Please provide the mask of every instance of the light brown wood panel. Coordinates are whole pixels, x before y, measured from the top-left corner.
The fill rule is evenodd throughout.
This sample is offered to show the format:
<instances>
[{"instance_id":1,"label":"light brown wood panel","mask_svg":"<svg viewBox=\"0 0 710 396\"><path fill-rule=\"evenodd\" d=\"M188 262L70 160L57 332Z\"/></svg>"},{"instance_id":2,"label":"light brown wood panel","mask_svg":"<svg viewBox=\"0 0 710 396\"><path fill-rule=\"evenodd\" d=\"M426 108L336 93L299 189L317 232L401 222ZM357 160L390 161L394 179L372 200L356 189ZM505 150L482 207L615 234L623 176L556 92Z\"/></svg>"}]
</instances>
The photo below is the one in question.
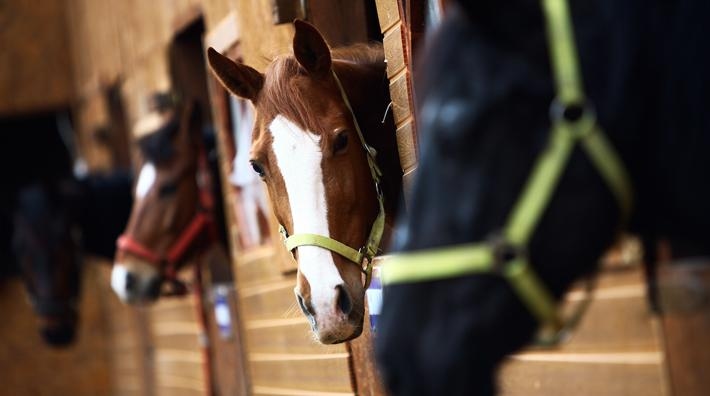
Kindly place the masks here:
<instances>
[{"instance_id":1,"label":"light brown wood panel","mask_svg":"<svg viewBox=\"0 0 710 396\"><path fill-rule=\"evenodd\" d=\"M188 334L178 334L172 335L154 336L153 340L153 344L156 349L160 349L164 348L169 349L174 349L197 350L200 348L198 333L196 332L192 332Z\"/></svg>"},{"instance_id":2,"label":"light brown wood panel","mask_svg":"<svg viewBox=\"0 0 710 396\"><path fill-rule=\"evenodd\" d=\"M163 308L156 306L151 309L151 316L154 322L159 321L191 322L195 323L195 310L193 298L190 294L182 297L173 297L175 304L170 306L169 308Z\"/></svg>"},{"instance_id":3,"label":"light brown wood panel","mask_svg":"<svg viewBox=\"0 0 710 396\"><path fill-rule=\"evenodd\" d=\"M399 22L400 18L400 12L397 0L376 0L377 6L378 17L380 25L381 31L384 32L391 28L395 23Z\"/></svg>"},{"instance_id":4,"label":"light brown wood panel","mask_svg":"<svg viewBox=\"0 0 710 396\"><path fill-rule=\"evenodd\" d=\"M272 25L272 0L242 0L234 3L236 13L241 34L240 41L241 52L244 58L244 62L258 70L262 71L274 56L285 53L290 51L294 32L292 24Z\"/></svg>"},{"instance_id":5,"label":"light brown wood panel","mask_svg":"<svg viewBox=\"0 0 710 396\"><path fill-rule=\"evenodd\" d=\"M642 266L634 266L632 267L613 269L603 269L599 271L596 277L595 286L596 289L600 289L611 288L630 285L644 285L645 281ZM573 285L570 291L579 291L583 289L585 285L584 280L580 280Z\"/></svg>"},{"instance_id":6,"label":"light brown wood panel","mask_svg":"<svg viewBox=\"0 0 710 396\"><path fill-rule=\"evenodd\" d=\"M638 297L607 299L597 299L593 300L578 327L574 332L570 340L561 347L564 351L603 350L628 351L640 350L645 351L658 350L660 341L658 327L658 318L650 312L647 306L645 296Z\"/></svg>"},{"instance_id":7,"label":"light brown wood panel","mask_svg":"<svg viewBox=\"0 0 710 396\"><path fill-rule=\"evenodd\" d=\"M277 260L280 260L280 256L276 254L276 250L281 246L265 246L255 248L241 254L237 258L237 263L235 269L240 288L250 287L254 285L271 281L278 281L283 279L283 275L281 269L282 267Z\"/></svg>"},{"instance_id":8,"label":"light brown wood panel","mask_svg":"<svg viewBox=\"0 0 710 396\"><path fill-rule=\"evenodd\" d=\"M409 99L409 94L408 75L405 71L405 73L397 75L397 77L390 82L390 91L392 103L392 110L395 122L398 126L407 119L411 114L411 105Z\"/></svg>"},{"instance_id":9,"label":"light brown wood panel","mask_svg":"<svg viewBox=\"0 0 710 396\"><path fill-rule=\"evenodd\" d=\"M0 46L2 53L0 57L0 114L6 115L21 112L27 112L61 108L69 105L74 95L72 83L72 67L66 14L67 0L60 0L44 3L40 6L32 0L3 2L0 11L0 25L2 29L0 36Z\"/></svg>"},{"instance_id":10,"label":"light brown wood panel","mask_svg":"<svg viewBox=\"0 0 710 396\"><path fill-rule=\"evenodd\" d=\"M204 375L201 362L196 363L191 361L188 362L184 361L162 360L156 365L155 372L156 378L175 376L193 379L202 382L204 381Z\"/></svg>"},{"instance_id":11,"label":"light brown wood panel","mask_svg":"<svg viewBox=\"0 0 710 396\"><path fill-rule=\"evenodd\" d=\"M502 396L570 395L579 396L625 396L632 395L655 396L665 395L662 377L662 363L629 364L580 363L572 361L543 361L539 362L531 361L513 361L506 362L500 373L499 380Z\"/></svg>"},{"instance_id":12,"label":"light brown wood panel","mask_svg":"<svg viewBox=\"0 0 710 396\"><path fill-rule=\"evenodd\" d=\"M261 285L238 291L240 298L240 305L243 320L247 322L257 319L282 319L298 317L302 315L297 305L293 290L295 284L295 280L286 278L286 280L277 282L273 282Z\"/></svg>"},{"instance_id":13,"label":"light brown wood panel","mask_svg":"<svg viewBox=\"0 0 710 396\"><path fill-rule=\"evenodd\" d=\"M203 382L198 380L177 376L165 375L156 377L156 396L205 396L205 390Z\"/></svg>"},{"instance_id":14,"label":"light brown wood panel","mask_svg":"<svg viewBox=\"0 0 710 396\"><path fill-rule=\"evenodd\" d=\"M252 353L331 353L335 349L342 352L342 347L327 346L319 343L314 338L307 320L302 314L297 317L285 320L276 320L250 321L245 323L246 336Z\"/></svg>"},{"instance_id":15,"label":"light brown wood panel","mask_svg":"<svg viewBox=\"0 0 710 396\"><path fill-rule=\"evenodd\" d=\"M397 142L400 161L401 166L404 172L406 172L416 167L418 158L418 153L416 140L416 136L413 129L413 119L403 123L396 131L397 137Z\"/></svg>"},{"instance_id":16,"label":"light brown wood panel","mask_svg":"<svg viewBox=\"0 0 710 396\"><path fill-rule=\"evenodd\" d=\"M328 355L313 355L314 360L308 360L299 355L292 356L286 355L272 357L276 360L269 361L270 356L258 356L250 355L250 364L252 376L253 387L271 387L297 389L308 391L352 392L347 357L343 357L341 352L337 354L331 354L334 358L323 359L317 357L328 357Z\"/></svg>"},{"instance_id":17,"label":"light brown wood panel","mask_svg":"<svg viewBox=\"0 0 710 396\"><path fill-rule=\"evenodd\" d=\"M202 4L206 26L206 30L209 31L216 27L220 22L233 8L233 0L193 0Z\"/></svg>"},{"instance_id":18,"label":"light brown wood panel","mask_svg":"<svg viewBox=\"0 0 710 396\"><path fill-rule=\"evenodd\" d=\"M402 37L401 25L397 25L385 34L383 40L383 45L385 53L385 57L387 60L387 74L390 79L406 67Z\"/></svg>"}]
</instances>

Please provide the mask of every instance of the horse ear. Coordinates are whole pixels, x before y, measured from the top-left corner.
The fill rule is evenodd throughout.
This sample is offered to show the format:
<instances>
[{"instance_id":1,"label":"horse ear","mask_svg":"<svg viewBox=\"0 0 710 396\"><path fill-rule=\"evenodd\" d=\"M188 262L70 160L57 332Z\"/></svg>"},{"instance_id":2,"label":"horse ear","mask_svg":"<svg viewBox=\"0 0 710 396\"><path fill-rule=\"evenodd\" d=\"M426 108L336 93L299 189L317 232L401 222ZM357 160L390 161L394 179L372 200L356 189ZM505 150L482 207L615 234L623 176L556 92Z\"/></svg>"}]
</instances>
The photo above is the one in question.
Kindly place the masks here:
<instances>
[{"instance_id":1,"label":"horse ear","mask_svg":"<svg viewBox=\"0 0 710 396\"><path fill-rule=\"evenodd\" d=\"M330 50L325 40L319 31L312 25L302 20L297 19L294 21L295 33L293 41L293 48L294 54L299 64L312 74L323 75L329 72L331 67L331 55Z\"/></svg>"},{"instance_id":2,"label":"horse ear","mask_svg":"<svg viewBox=\"0 0 710 396\"><path fill-rule=\"evenodd\" d=\"M210 47L208 50L208 62L213 73L225 88L235 95L255 102L262 88L264 81L264 75L249 66L240 63L236 63L227 57Z\"/></svg>"}]
</instances>

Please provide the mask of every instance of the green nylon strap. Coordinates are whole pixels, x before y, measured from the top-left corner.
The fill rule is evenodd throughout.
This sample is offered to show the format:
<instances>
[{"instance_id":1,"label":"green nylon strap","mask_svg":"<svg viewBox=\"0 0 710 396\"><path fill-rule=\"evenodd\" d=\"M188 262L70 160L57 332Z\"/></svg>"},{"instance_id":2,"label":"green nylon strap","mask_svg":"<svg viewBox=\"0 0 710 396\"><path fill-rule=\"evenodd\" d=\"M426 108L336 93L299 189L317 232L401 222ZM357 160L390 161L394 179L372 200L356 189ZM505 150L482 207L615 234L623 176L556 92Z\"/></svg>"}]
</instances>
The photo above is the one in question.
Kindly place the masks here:
<instances>
[{"instance_id":1,"label":"green nylon strap","mask_svg":"<svg viewBox=\"0 0 710 396\"><path fill-rule=\"evenodd\" d=\"M583 103L585 99L581 83L580 71L571 18L568 5L566 0L542 0L546 23L549 48L552 68L555 76L557 91L557 100L563 104L576 104Z\"/></svg>"},{"instance_id":2,"label":"green nylon strap","mask_svg":"<svg viewBox=\"0 0 710 396\"><path fill-rule=\"evenodd\" d=\"M595 131L583 140L583 146L586 152L600 173L614 195L620 207L622 218L622 224L628 223L633 203L633 194L631 187L630 178L623 163L611 144L603 133L594 125Z\"/></svg>"},{"instance_id":3,"label":"green nylon strap","mask_svg":"<svg viewBox=\"0 0 710 396\"><path fill-rule=\"evenodd\" d=\"M515 246L525 246L528 241L552 195L571 153L574 143L566 127L557 126L553 128L548 146L538 158L531 175L528 179L522 193L510 215L504 232L507 240Z\"/></svg>"},{"instance_id":4,"label":"green nylon strap","mask_svg":"<svg viewBox=\"0 0 710 396\"><path fill-rule=\"evenodd\" d=\"M551 61L556 83L557 97L553 106L561 106L553 117L548 145L538 158L530 176L504 227L504 242L519 252L525 250L538 223L548 205L576 144L580 143L618 202L624 222L629 218L632 204L632 194L628 175L618 155L598 126L593 112L585 106L585 97L582 87L570 15L566 0L543 0L545 14L547 21ZM559 341L580 319L591 300L591 283L587 286L585 298L578 303L571 315L563 320L558 314L554 300L545 286L537 276L524 255L517 255L507 262L495 256L495 245L487 243L474 243L463 245L422 251L403 253L388 257L381 270L383 284L388 285L402 283L431 281L472 274L497 274L504 277L529 310L546 329L553 331L537 340L544 344L553 344ZM579 118L573 121L565 119L564 109L579 105L583 112Z\"/></svg>"},{"instance_id":5,"label":"green nylon strap","mask_svg":"<svg viewBox=\"0 0 710 396\"><path fill-rule=\"evenodd\" d=\"M381 279L383 284L394 284L440 280L467 274L492 272L494 265L494 259L493 252L487 244L478 243L441 248L386 256L381 269Z\"/></svg>"},{"instance_id":6,"label":"green nylon strap","mask_svg":"<svg viewBox=\"0 0 710 396\"><path fill-rule=\"evenodd\" d=\"M363 256L360 252L338 241L331 238L316 234L304 233L294 235L290 236L285 239L285 243L287 250L291 251L300 246L318 246L335 252L353 262L358 263L362 262Z\"/></svg>"},{"instance_id":7,"label":"green nylon strap","mask_svg":"<svg viewBox=\"0 0 710 396\"><path fill-rule=\"evenodd\" d=\"M333 71L333 76L345 104L351 115L357 133L362 146L365 151L368 165L374 184L378 202L378 214L374 221L369 235L363 247L359 251L353 248L327 236L309 233L301 233L289 236L284 227L280 225L280 232L284 238L284 242L288 251L292 251L300 246L317 246L334 252L344 257L359 266L366 277L364 286L366 290L371 283L372 265L373 258L378 252L385 226L385 219L384 198L380 186L380 181L382 173L376 162L376 150L371 146L367 144L347 95L335 71ZM362 268L362 262L366 260L366 267Z\"/></svg>"}]
</instances>

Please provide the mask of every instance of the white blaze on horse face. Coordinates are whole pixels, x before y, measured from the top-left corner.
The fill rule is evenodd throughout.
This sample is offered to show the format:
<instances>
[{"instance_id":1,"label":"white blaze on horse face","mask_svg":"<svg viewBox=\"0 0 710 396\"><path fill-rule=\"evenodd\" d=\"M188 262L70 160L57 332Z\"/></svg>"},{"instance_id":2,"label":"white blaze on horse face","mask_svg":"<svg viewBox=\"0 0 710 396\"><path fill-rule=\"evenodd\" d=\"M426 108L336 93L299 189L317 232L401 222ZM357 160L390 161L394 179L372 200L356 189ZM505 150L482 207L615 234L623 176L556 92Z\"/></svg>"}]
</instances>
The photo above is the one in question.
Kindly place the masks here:
<instances>
[{"instance_id":1,"label":"white blaze on horse face","mask_svg":"<svg viewBox=\"0 0 710 396\"><path fill-rule=\"evenodd\" d=\"M272 147L276 162L285 184L293 222L292 234L309 233L330 236L327 217L328 210L325 195L325 189L321 165L322 153L320 145L320 136L303 130L282 115L277 115L269 126L273 139ZM331 251L315 246L300 246L298 250L299 271L309 282L311 293L311 303L317 314L335 312L333 306L336 296L336 286L344 283L335 265ZM318 319L321 326L326 325L327 317L320 315Z\"/></svg>"},{"instance_id":2,"label":"white blaze on horse face","mask_svg":"<svg viewBox=\"0 0 710 396\"><path fill-rule=\"evenodd\" d=\"M155 181L156 177L156 171L155 167L150 161L144 164L139 173L138 180L136 184L136 193L135 191L136 198L142 198L146 196L152 187Z\"/></svg>"}]
</instances>

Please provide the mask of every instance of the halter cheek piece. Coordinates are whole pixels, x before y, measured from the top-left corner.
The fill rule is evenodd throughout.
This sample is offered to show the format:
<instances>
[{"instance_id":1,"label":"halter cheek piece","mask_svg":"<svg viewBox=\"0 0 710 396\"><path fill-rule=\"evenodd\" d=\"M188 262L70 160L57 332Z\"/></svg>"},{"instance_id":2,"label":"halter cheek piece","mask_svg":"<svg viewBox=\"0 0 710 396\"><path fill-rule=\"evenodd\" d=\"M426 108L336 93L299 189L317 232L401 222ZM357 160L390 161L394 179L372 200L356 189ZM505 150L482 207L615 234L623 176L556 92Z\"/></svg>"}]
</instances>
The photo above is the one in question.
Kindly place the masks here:
<instances>
[{"instance_id":1,"label":"halter cheek piece","mask_svg":"<svg viewBox=\"0 0 710 396\"><path fill-rule=\"evenodd\" d=\"M284 240L287 250L291 252L300 246L317 246L334 252L349 260L359 267L366 277L364 286L365 290L369 287L371 280L373 258L377 254L382 237L385 223L384 199L380 184L382 173L376 162L376 150L366 142L346 93L334 70L333 76L341 94L343 100L352 117L354 125L362 146L365 151L370 171L374 184L378 202L379 210L378 214L374 221L368 238L363 246L357 250L341 242L330 237L316 234L304 233L289 235L284 226L280 225L279 230Z\"/></svg>"},{"instance_id":2,"label":"halter cheek piece","mask_svg":"<svg viewBox=\"0 0 710 396\"><path fill-rule=\"evenodd\" d=\"M551 62L555 76L557 96L550 109L551 129L548 145L540 155L509 217L501 235L492 241L393 255L382 267L382 282L387 285L437 280L473 274L495 274L503 277L546 331L540 334L538 341L543 344L556 344L575 326L590 301L590 289L569 318L564 319L558 314L554 299L534 271L527 256L527 247L535 228L550 200L575 146L579 144L591 160L617 201L624 224L628 219L632 204L632 194L628 175L618 155L598 126L593 110L586 100L583 92L568 5L565 0L542 0L547 24L548 42L551 48Z\"/></svg>"},{"instance_id":3,"label":"halter cheek piece","mask_svg":"<svg viewBox=\"0 0 710 396\"><path fill-rule=\"evenodd\" d=\"M172 245L163 253L159 253L137 241L131 234L123 234L117 240L117 251L134 255L160 267L163 278L173 285L173 294L181 295L187 292L186 286L177 279L177 268L190 248L194 246L198 238L206 232L210 242L217 240L217 232L212 213L213 213L214 203L207 180L209 176L209 171L206 156L201 146L198 161L198 169L199 207L197 212L189 224L185 227Z\"/></svg>"}]
</instances>

